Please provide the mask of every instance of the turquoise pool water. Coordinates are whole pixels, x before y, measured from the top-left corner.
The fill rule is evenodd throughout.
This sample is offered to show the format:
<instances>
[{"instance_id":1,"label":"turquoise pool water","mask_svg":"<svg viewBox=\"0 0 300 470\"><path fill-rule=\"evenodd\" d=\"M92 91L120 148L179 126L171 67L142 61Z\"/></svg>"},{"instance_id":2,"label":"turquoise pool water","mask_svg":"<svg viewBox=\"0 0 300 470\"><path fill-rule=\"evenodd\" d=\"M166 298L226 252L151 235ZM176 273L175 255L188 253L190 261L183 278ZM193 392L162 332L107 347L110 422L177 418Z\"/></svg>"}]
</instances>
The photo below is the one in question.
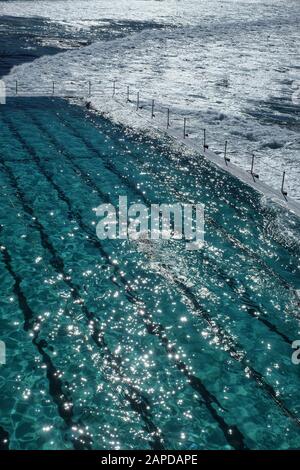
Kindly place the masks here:
<instances>
[{"instance_id":1,"label":"turquoise pool water","mask_svg":"<svg viewBox=\"0 0 300 470\"><path fill-rule=\"evenodd\" d=\"M292 364L292 342L299 338L299 248L266 228L277 215L275 210L261 205L258 194L210 165L200 157L171 149L169 141L156 141L145 135L136 135L63 100L9 98L6 106L1 106L0 177L1 185L0 224L0 339L6 343L8 364L0 366L0 384L1 402L0 433L3 447L14 449L241 449L277 449L300 448L299 366ZM98 240L96 233L97 218L94 209L104 202L118 203L119 194L127 196L130 203L196 202L205 204L205 247L189 253L179 239L155 243L147 251L139 244L124 240Z\"/></svg>"}]
</instances>

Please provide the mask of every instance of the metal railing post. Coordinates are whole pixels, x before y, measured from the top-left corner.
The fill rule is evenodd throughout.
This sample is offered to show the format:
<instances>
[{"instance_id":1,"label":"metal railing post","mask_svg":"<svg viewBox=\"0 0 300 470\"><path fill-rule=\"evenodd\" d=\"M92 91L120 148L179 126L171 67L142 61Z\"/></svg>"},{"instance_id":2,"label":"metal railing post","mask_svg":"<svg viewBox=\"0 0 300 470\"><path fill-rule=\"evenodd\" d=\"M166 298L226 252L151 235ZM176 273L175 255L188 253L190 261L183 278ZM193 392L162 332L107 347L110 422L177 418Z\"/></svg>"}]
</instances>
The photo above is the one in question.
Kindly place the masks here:
<instances>
[{"instance_id":1,"label":"metal railing post","mask_svg":"<svg viewBox=\"0 0 300 470\"><path fill-rule=\"evenodd\" d=\"M184 121L183 132L183 137L184 139L189 136L188 135L186 132L186 126L187 118L184 117Z\"/></svg>"},{"instance_id":2,"label":"metal railing post","mask_svg":"<svg viewBox=\"0 0 300 470\"><path fill-rule=\"evenodd\" d=\"M228 162L230 162L230 158L227 157L227 145L228 143L226 139L225 144L224 155L224 159L227 166Z\"/></svg>"},{"instance_id":3,"label":"metal railing post","mask_svg":"<svg viewBox=\"0 0 300 470\"><path fill-rule=\"evenodd\" d=\"M205 153L206 149L210 148L209 147L206 143L206 130L204 127L203 132L203 148Z\"/></svg>"},{"instance_id":4,"label":"metal railing post","mask_svg":"<svg viewBox=\"0 0 300 470\"><path fill-rule=\"evenodd\" d=\"M259 175L253 171L254 169L254 159L255 157L253 153L252 156L251 168L250 172L253 178L259 178Z\"/></svg>"},{"instance_id":5,"label":"metal railing post","mask_svg":"<svg viewBox=\"0 0 300 470\"><path fill-rule=\"evenodd\" d=\"M281 192L286 198L287 194L287 192L288 191L284 190L285 176L285 171L283 171L282 182L281 188Z\"/></svg>"}]
</instances>

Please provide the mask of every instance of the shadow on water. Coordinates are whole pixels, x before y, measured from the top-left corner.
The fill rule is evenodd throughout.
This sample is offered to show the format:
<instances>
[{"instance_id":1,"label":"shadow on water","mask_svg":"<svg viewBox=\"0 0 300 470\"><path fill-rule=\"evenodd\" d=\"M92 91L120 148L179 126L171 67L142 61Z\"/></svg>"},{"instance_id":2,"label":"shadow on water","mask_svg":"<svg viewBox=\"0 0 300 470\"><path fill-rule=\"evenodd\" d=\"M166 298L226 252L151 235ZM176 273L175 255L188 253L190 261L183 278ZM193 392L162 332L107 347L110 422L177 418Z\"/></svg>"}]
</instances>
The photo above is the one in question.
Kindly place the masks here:
<instances>
[{"instance_id":1,"label":"shadow on water","mask_svg":"<svg viewBox=\"0 0 300 470\"><path fill-rule=\"evenodd\" d=\"M68 25L51 21L50 19L37 17L26 17L2 16L0 19L0 77L8 74L13 67L23 63L30 62L44 55L53 55L65 50L77 48L86 46L97 40L110 40L147 29L163 29L166 25L148 21L135 21L127 20L119 21L108 19L101 19L98 24L89 25L88 20L84 28L75 29Z\"/></svg>"}]
</instances>

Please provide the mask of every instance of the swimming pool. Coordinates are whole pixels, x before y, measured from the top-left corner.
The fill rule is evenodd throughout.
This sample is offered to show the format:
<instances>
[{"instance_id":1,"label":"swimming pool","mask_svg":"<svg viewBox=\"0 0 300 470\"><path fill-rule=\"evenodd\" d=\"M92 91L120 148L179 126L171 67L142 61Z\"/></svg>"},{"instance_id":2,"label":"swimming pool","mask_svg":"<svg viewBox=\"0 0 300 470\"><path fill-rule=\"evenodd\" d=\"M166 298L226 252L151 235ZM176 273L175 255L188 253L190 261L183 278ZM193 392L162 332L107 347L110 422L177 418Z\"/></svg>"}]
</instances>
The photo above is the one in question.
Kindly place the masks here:
<instances>
[{"instance_id":1,"label":"swimming pool","mask_svg":"<svg viewBox=\"0 0 300 470\"><path fill-rule=\"evenodd\" d=\"M144 134L135 134L63 100L42 98L11 98L0 108L1 128L0 157L1 200L0 211L1 340L7 344L7 364L0 367L1 407L0 425L11 449L275 449L298 448L300 436L299 367L291 362L292 342L299 338L299 247L267 229L281 210L263 205L257 193L214 167L198 155L172 148L167 140L156 140ZM154 244L150 252L128 240L99 240L96 235L97 218L94 209L105 201L117 205L119 195L127 196L129 202L156 203L201 203L205 205L205 247L199 251L186 251L179 239Z\"/></svg>"}]
</instances>

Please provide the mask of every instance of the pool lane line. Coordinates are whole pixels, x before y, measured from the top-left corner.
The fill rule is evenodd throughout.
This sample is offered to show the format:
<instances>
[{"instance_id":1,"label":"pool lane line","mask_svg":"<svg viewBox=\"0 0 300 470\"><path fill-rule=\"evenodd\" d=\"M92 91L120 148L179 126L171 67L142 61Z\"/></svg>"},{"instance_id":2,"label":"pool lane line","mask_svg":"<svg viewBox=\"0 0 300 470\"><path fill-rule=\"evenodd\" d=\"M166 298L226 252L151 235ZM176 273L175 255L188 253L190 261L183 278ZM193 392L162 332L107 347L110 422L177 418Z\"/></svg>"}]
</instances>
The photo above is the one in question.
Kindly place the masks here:
<instances>
[{"instance_id":1,"label":"pool lane line","mask_svg":"<svg viewBox=\"0 0 300 470\"><path fill-rule=\"evenodd\" d=\"M238 345L230 335L212 320L205 309L198 302L193 293L189 292L188 288L183 283L182 287L185 292L189 294L190 299L196 308L198 313L208 324L215 333L217 327L218 336L221 342L232 357L239 362L242 362L250 373L250 375L255 381L267 394L281 410L284 414L294 421L296 424L300 425L300 420L294 413L290 411L282 400L278 398L277 394L273 388L265 379L262 375L251 366L245 356L241 357L239 350L244 349ZM17 129L13 126L14 129L19 139L25 146L34 159L38 161L38 168L40 165L40 160L34 148L28 144L25 139L21 136ZM95 234L91 234L89 229L83 222L79 214L79 220L77 217L77 222L86 233L91 236L92 241L99 247L99 240L95 238ZM130 300L130 293L132 300L130 301L140 302L140 300L135 298L130 287L122 276L119 276L124 285L126 294ZM49 175L45 177L52 181L52 186L57 188L57 185ZM58 188L60 193L62 193L64 200L68 199L60 187ZM68 200L69 215L72 212L70 200ZM106 253L101 244L100 245L103 252ZM45 170L42 166L42 175ZM74 213L72 213L73 218L76 218ZM150 319L151 315L147 314ZM116 274L118 270L116 266Z\"/></svg>"},{"instance_id":2,"label":"pool lane line","mask_svg":"<svg viewBox=\"0 0 300 470\"><path fill-rule=\"evenodd\" d=\"M88 115L90 119L94 126L98 128L104 125L107 129L108 118L101 115L101 118L104 123L99 124L99 122L95 123L93 118L95 113L88 111L85 114L86 117ZM220 196L220 199L233 208L236 212L241 212L241 210L229 200L226 200L224 197ZM295 253L291 251L290 246L284 246L275 240L275 242L289 252L291 256L295 256ZM109 130L109 132L114 134L116 133L115 126L120 130L120 125L113 124L114 128ZM155 148L161 148L159 141L158 143L151 137L151 142L155 144ZM185 162L190 165L192 161L183 156L180 161ZM249 199L245 198L244 191L242 194L244 202L249 203ZM67 121L63 121L59 113L54 116L63 122ZM249 194L251 189L248 184L244 184ZM253 217L251 213L247 215L255 222L257 222ZM173 136L167 134L168 139L174 140ZM203 155L202 155L204 162L210 164L212 163L206 160ZM199 167L195 164L193 166L197 171ZM257 203L255 205L253 200L253 208L257 207ZM218 173L218 168L215 168L215 173ZM77 110L78 106L76 108L73 104L73 108ZM175 154L179 154L179 150L177 150ZM192 152L197 152L194 148ZM79 112L77 111L76 115L79 115ZM136 133L135 131L135 135L139 135ZM51 110L52 114L54 112ZM111 139L111 136L108 137ZM205 169L208 171L208 168ZM196 173L199 175L199 172ZM238 196L241 197L241 194ZM215 167L213 164L213 168Z\"/></svg>"},{"instance_id":3,"label":"pool lane line","mask_svg":"<svg viewBox=\"0 0 300 470\"><path fill-rule=\"evenodd\" d=\"M100 198L101 198L106 202L112 202L109 196L101 191L95 182L74 160L76 157L71 156L69 152L64 145L59 142L45 127L45 126L30 114L30 117L35 126L45 135L52 144L52 145L57 151L65 156L71 163L74 168L78 171L77 175L84 177L83 181L94 190L96 191ZM280 331L273 323L266 319L256 315L253 310L254 306L259 312L264 314L259 306L253 301L251 301L249 297L245 302L247 305L247 313L258 321L264 324L269 330L278 335L290 346L292 344L292 340L285 334ZM128 186L128 179L117 171L112 163L106 165L102 155L102 158L97 151L97 155L101 160L106 168L114 173L121 181L125 181ZM132 182L129 187L142 198L145 203L150 204L150 202L141 190L139 190ZM227 283L239 300L242 300L229 282ZM87 142L81 139L91 151L96 152L96 149L92 146L87 146ZM247 288L243 285L245 292Z\"/></svg>"},{"instance_id":4,"label":"pool lane line","mask_svg":"<svg viewBox=\"0 0 300 470\"><path fill-rule=\"evenodd\" d=\"M194 178L201 177L201 172L198 166L191 160L185 157L180 160L180 163L183 163L193 170L195 170ZM300 251L299 247L297 253L291 249L289 245L285 245L276 240L272 239L272 243L281 248L287 251L291 256L295 257L299 256ZM255 226L260 228L261 232L263 232L263 228L262 224L259 220L259 218L254 216L248 211L244 215L241 210L240 212L244 217L248 217L252 221ZM262 216L265 211L264 207L260 204L256 204L252 201L251 206L253 211L261 211ZM226 200L224 196L218 195L221 200L223 200L224 204L229 206L234 209L235 208L234 204L229 200L231 199ZM238 194L239 200L242 200L245 204L249 204L249 199L243 197L241 198L241 193ZM168 159L172 163L172 155L166 156L164 153L164 157ZM223 187L221 188L224 192L227 189ZM244 192L242 194L244 197Z\"/></svg>"},{"instance_id":5,"label":"pool lane line","mask_svg":"<svg viewBox=\"0 0 300 470\"><path fill-rule=\"evenodd\" d=\"M38 340L39 332L34 329L34 321L35 315L29 305L26 297L21 288L22 282L22 278L13 270L11 256L6 246L0 248L1 257L6 269L14 281L13 291L16 296L20 310L23 314L24 321L23 328L25 332L30 332L32 336L32 342L42 359L42 363L46 366L46 374L49 385L49 393L57 407L58 413L65 423L69 431L72 426L82 426L82 424L73 420L73 405L71 397L67 395L63 390L63 383L59 377L59 372L55 367L50 357L43 348L47 348L47 342L42 339ZM77 439L71 439L74 449L80 450L91 449L93 442L91 436L84 434L80 434L79 442ZM3 228L0 224L0 235ZM70 404L67 408L64 403Z\"/></svg>"},{"instance_id":6,"label":"pool lane line","mask_svg":"<svg viewBox=\"0 0 300 470\"><path fill-rule=\"evenodd\" d=\"M191 375L188 370L188 366L185 366L185 373L188 374L188 379L193 381L192 387L200 394L206 405L210 413L215 420L216 411L212 409L211 403L215 403L217 406L222 407L216 398L206 390L199 379ZM239 439L237 436L243 437L239 431L236 426L228 426L221 416L218 415L217 421L220 427L222 425L222 430L229 444L235 446L239 449L245 448L245 444L238 444ZM136 404L132 403L132 398L129 394L129 398L133 406L136 406ZM180 370L182 371L180 364ZM167 351L171 350L169 348Z\"/></svg>"},{"instance_id":7,"label":"pool lane line","mask_svg":"<svg viewBox=\"0 0 300 470\"><path fill-rule=\"evenodd\" d=\"M212 217L206 214L206 221L214 227L234 248L238 247L241 251L247 254L249 258L252 258L270 277L274 277L287 289L293 290L292 286L279 274L270 267L264 259L232 234L226 231L226 229ZM194 203L192 199L182 194L182 190L175 187L174 185L173 188L169 186L170 191L172 191L175 195L181 199L186 199L188 203ZM157 176L152 170L148 169L149 173L150 171L154 177ZM164 157L170 162L171 162L170 158ZM282 247L282 245L279 246L285 249L289 252L286 247ZM294 254L292 255L295 257L297 256ZM136 157L139 158L139 156Z\"/></svg>"},{"instance_id":8,"label":"pool lane line","mask_svg":"<svg viewBox=\"0 0 300 470\"><path fill-rule=\"evenodd\" d=\"M215 403L222 408L221 404L208 392L205 393L205 389L202 384L197 382L197 378L194 378L189 372L189 378L193 380L194 384L193 388L197 390L201 390L202 398L204 398L207 407L214 419L218 422L219 426L222 426L223 433L227 436L235 435L229 441L230 445L237 445L236 442L237 439L236 434L242 436L241 434L235 426L228 426L223 419L223 418L218 415L211 405ZM126 394L126 397L130 402L135 411L141 412L141 405L136 402L132 397L132 394ZM38 223L38 220L32 211L31 215ZM238 448L240 449L246 447L243 445L239 445ZM148 420L148 425L153 428ZM150 429L150 433L154 431L153 429ZM144 410L147 403L144 403ZM185 365L187 371L189 370ZM96 335L97 339L99 337ZM170 348L167 349L170 351ZM136 390L133 391L136 393Z\"/></svg>"},{"instance_id":9,"label":"pool lane line","mask_svg":"<svg viewBox=\"0 0 300 470\"><path fill-rule=\"evenodd\" d=\"M72 281L68 280L68 277L64 271L64 266L63 261L60 257L51 243L46 233L46 231L35 215L31 207L26 204L24 195L21 191L11 169L6 166L6 170L10 173L10 178L14 183L16 193L20 200L24 210L32 217L35 217L34 223L40 234L43 248L49 251L52 257L50 259L50 263L55 270L64 276L64 280L70 289L74 300L81 298L79 291L79 287L75 285ZM160 434L159 430L151 420L148 410L149 403L147 398L140 393L133 385L128 393L125 389L124 394L135 412L139 411L140 416L144 421L150 434L154 432L156 437ZM112 360L117 361L113 354L109 350L103 339L100 340L102 334L99 329L93 333L92 338L99 348L105 348L110 355ZM85 306L81 305L83 312L90 322L98 319L84 307ZM162 449L159 438L159 441L153 443L154 449ZM132 397L136 394L140 402L138 402ZM117 369L118 374L122 376L121 370ZM110 362L111 367L114 368L114 364ZM131 387L128 384L127 387ZM118 284L119 287L122 287ZM3 161L2 164L4 166Z\"/></svg>"},{"instance_id":10,"label":"pool lane line","mask_svg":"<svg viewBox=\"0 0 300 470\"><path fill-rule=\"evenodd\" d=\"M0 425L0 451L9 450L10 441L10 437L8 432Z\"/></svg>"},{"instance_id":11,"label":"pool lane line","mask_svg":"<svg viewBox=\"0 0 300 470\"><path fill-rule=\"evenodd\" d=\"M286 289L293 290L293 289L290 285L281 275L277 273L259 256L235 237L229 233L219 224L211 217L207 215L206 217L206 221L215 227L224 237L234 248L237 247L242 251L248 254L248 256L255 260L269 275L275 277ZM94 145L90 142L76 129L68 121L64 120L58 115L58 119L66 126L72 130L74 135L84 142L87 147L91 150L103 160L103 156ZM170 188L170 190L176 195L182 199L180 200L186 199L186 196L182 195L180 191L175 187L174 189ZM135 156L139 159L142 164L146 163L141 161L141 157L135 152ZM103 134L111 140L113 140L111 136L103 132ZM151 170L149 170L156 179L158 175ZM118 142L120 146L124 148L124 144ZM188 202L193 204L194 202L188 198ZM167 160L170 161L169 157Z\"/></svg>"},{"instance_id":12,"label":"pool lane line","mask_svg":"<svg viewBox=\"0 0 300 470\"><path fill-rule=\"evenodd\" d=\"M108 263L112 266L123 284L125 291L125 295L128 301L139 306L143 304L143 308L145 308L144 302L137 298L134 294L130 286L124 278L119 272L118 268L111 261L109 256L105 251L102 246L99 239L95 238L95 235L91 233L89 229L83 222L80 215L72 210L70 201L61 188L53 181L51 177L43 167L35 150L21 135L15 127L11 120L5 122L27 151L31 156L42 174L52 185L56 190L60 198L67 204L68 210L68 216L70 220L76 219L78 224L85 233L90 236L89 241L93 243L100 251L106 259ZM216 410L212 411L212 407L207 403L214 403L218 406L220 406L218 401L205 387L199 378L190 373L186 364L182 369L182 362L172 358L176 366L188 379L191 386L200 396L215 421ZM235 425L228 425L222 417L218 414L218 423L223 433L225 438L229 444L236 449L246 449L244 442L244 436ZM160 330L164 328L158 324L153 324L150 319L149 313L147 321L143 320L147 328L151 325L151 331L156 331L158 326ZM165 347L167 353L169 353L172 342L168 340L168 348Z\"/></svg>"},{"instance_id":13,"label":"pool lane line","mask_svg":"<svg viewBox=\"0 0 300 470\"><path fill-rule=\"evenodd\" d=\"M11 185L14 189L17 197L22 205L24 211L33 219L30 223L38 230L40 236L43 249L48 251L51 255L50 262L55 271L63 276L63 281L68 285L73 299L77 300L81 298L79 286L70 280L64 270L64 263L49 239L46 231L31 207L26 203L26 199L17 182L12 170L3 163L0 157L0 162L10 179ZM129 402L133 411L137 412L146 425L146 429L149 434L154 434L155 438L153 442L150 440L150 446L155 450L164 450L160 439L164 440L159 430L152 421L149 411L149 400L134 386L126 384L127 389L123 390L124 395ZM91 336L97 347L104 351L109 362L110 367L122 377L123 375L118 364L120 358L115 356L109 349L103 337L103 333L100 328L95 327L94 322L99 320L96 316L88 310L85 305L79 305L88 322L93 322L93 332Z\"/></svg>"},{"instance_id":14,"label":"pool lane line","mask_svg":"<svg viewBox=\"0 0 300 470\"><path fill-rule=\"evenodd\" d=\"M263 260L259 257L249 248L237 239L232 235L226 232L226 230L211 217L206 214L206 221L215 227L216 231L220 233L223 237L228 242L232 245L234 249L239 248L241 251L246 253L252 259L256 260L261 267L270 277L275 277L285 289L290 291L293 295L296 300L298 300L295 294L295 290L281 275L277 273ZM169 190L174 193L176 197L189 203L194 205L194 201L190 199L186 200L186 196L181 194L182 193L174 188L169 188ZM143 196L145 201L149 203L143 193L136 187L136 191L141 197ZM157 178L157 174L152 170L148 169L148 172ZM124 179L129 179L124 175L120 176ZM299 320L300 317L296 315L292 315ZM294 258L297 255L293 254ZM135 187L132 184L131 187Z\"/></svg>"},{"instance_id":15,"label":"pool lane line","mask_svg":"<svg viewBox=\"0 0 300 470\"><path fill-rule=\"evenodd\" d=\"M115 128L122 131L122 125L114 123L101 113L101 123L95 121L94 117L95 113L87 110L84 117L89 116L90 120L95 127L102 129L104 126L107 130L107 123L110 122L110 127L108 131L110 134L116 134ZM197 171L197 176L202 176L199 172L199 160L193 159L189 159L184 156L184 152L179 150L174 150L174 152L168 154L172 157L174 153L181 158L174 163L183 163L187 164ZM253 190L249 185L239 181L240 183L244 184L244 188L246 188L247 194L245 197L245 191L239 194L239 198L243 200L247 204L249 204L249 197ZM146 136L160 153L163 153L166 159L165 150L162 144L158 140L151 137L152 136ZM203 167L205 171L209 172L209 167L215 170L215 176L219 170L215 165L211 165L210 161L205 159L205 156L200 154L202 161L206 166ZM242 209L233 204L230 200L226 200L224 196L219 195L218 198L228 205L238 213L242 213ZM261 204L257 203L251 198L253 211L262 209ZM292 253L289 246L285 246L276 241L277 244L289 252L293 257L296 253ZM257 225L257 221L249 211L247 211L249 218ZM174 143L174 139L171 135L166 135L167 138ZM192 150L194 154L200 153L195 149L189 149L187 150ZM133 130L135 137L140 135L138 132ZM222 189L226 191L226 187L223 183ZM62 121L60 114L55 115ZM226 181L219 178L222 183ZM181 148L187 149L181 145Z\"/></svg>"},{"instance_id":16,"label":"pool lane line","mask_svg":"<svg viewBox=\"0 0 300 470\"><path fill-rule=\"evenodd\" d=\"M211 320L208 322L213 331L216 326L217 325L219 340L227 347L228 340L232 344L229 348L229 352L231 356L240 362L242 361L251 374L250 374L259 386L263 388L276 404L283 411L285 415L292 419L296 423L300 426L300 418L290 411L282 400L277 397L277 394L271 385L266 381L264 377L249 364L245 356L242 359L238 350L243 350L242 346L234 341L230 334L227 335L226 331L221 327L213 320L210 319L209 315L199 303L194 294L178 279L174 278L177 285L185 293L196 309L196 310L206 321ZM69 159L72 157L68 156L66 157ZM204 311L206 315L203 317ZM223 339L221 338L223 333ZM226 340L224 344L224 339Z\"/></svg>"},{"instance_id":17,"label":"pool lane line","mask_svg":"<svg viewBox=\"0 0 300 470\"><path fill-rule=\"evenodd\" d=\"M268 264L259 257L249 248L243 244L237 239L228 233L227 233L225 229L212 218L208 216L205 218L208 222L215 226L216 229L221 231L222 234L225 239L236 248L238 246L241 250L246 251L251 258L255 257L255 258L259 263L263 263L263 267L270 276L273 276L280 280L281 283L283 283L285 288L292 289L285 279L283 278L268 266ZM97 148L92 144L81 134L73 126L69 121L64 120L58 115L56 115L59 120L64 124L64 126L70 128L75 137L76 137L84 142L87 148L88 148L104 161L103 154L99 152ZM130 187L135 188L135 192L142 194L144 196L143 192L139 192L137 188L133 185L129 184L130 180L123 175L121 175L122 179L126 178ZM135 151L135 155L141 162L143 164L145 163L138 154ZM172 191L179 194L182 201L182 196L178 190L170 188ZM157 177L157 174L150 170L147 170L155 177ZM120 177L120 173L118 173L111 168L109 169ZM112 140L111 136L104 134L108 139ZM119 142L120 147L124 147L124 144ZM190 204L194 201L189 200ZM107 169L108 167L106 162ZM187 196L183 196L184 198ZM286 249L288 248L282 247Z\"/></svg>"},{"instance_id":18,"label":"pool lane line","mask_svg":"<svg viewBox=\"0 0 300 470\"><path fill-rule=\"evenodd\" d=\"M256 382L269 396L285 415L294 421L298 425L300 425L300 418L289 409L282 400L278 397L276 392L272 386L266 381L262 374L255 369L250 363L247 358L246 355L241 353L243 349L241 345L239 350L239 344L235 341L231 335L226 332L215 320L211 319L207 311L201 306L196 297L181 280L173 276L172 280L191 303L194 309L205 321L209 325L211 329L218 338L220 342L224 347L224 350L229 353L231 357L242 364L249 374Z\"/></svg>"},{"instance_id":19,"label":"pool lane line","mask_svg":"<svg viewBox=\"0 0 300 470\"><path fill-rule=\"evenodd\" d=\"M300 425L300 419L294 413L290 411L282 400L278 398L277 394L271 385L267 382L263 376L250 365L245 355L241 356L239 350L243 350L242 346L235 342L231 335L226 333L227 332L214 321L216 320L212 320L204 308L199 303L194 294L178 279L174 278L174 282L186 296L192 304L197 313L207 322L214 332L217 327L218 338L232 357L239 362L242 362L244 366L249 370L250 374L259 386L263 388L265 391L286 415L299 425Z\"/></svg>"},{"instance_id":20,"label":"pool lane line","mask_svg":"<svg viewBox=\"0 0 300 470\"><path fill-rule=\"evenodd\" d=\"M88 113L90 119L86 121L89 123L90 128L96 129L98 132L100 128L101 133L107 137L112 142L112 138L111 134L115 135L116 133L115 129L114 129L117 125L101 115L101 119L106 122L99 124L99 122L95 122L92 118L95 117L90 113ZM77 133L77 137L81 139L81 140L86 138L77 131L66 117L62 118L58 112L55 117L68 127L73 129L73 131ZM232 204L231 201L226 201L224 197L219 197L228 205L229 205L238 213L242 212L242 209ZM158 148L157 152L161 151L161 146L155 141L151 137L151 143L154 144L156 149ZM124 148L124 143L118 140L120 147ZM130 137L133 140L134 144L137 144L135 137ZM107 125L108 121L111 127L111 128L107 131ZM121 132L125 133L121 128ZM137 155L135 151L133 155ZM117 127L120 131L120 126ZM90 143L88 140L87 142L89 145ZM139 135L135 133L135 136ZM105 133L108 131L109 134ZM83 116L86 118L86 115ZM105 130L102 128L105 127ZM125 146L126 149L126 143Z\"/></svg>"},{"instance_id":21,"label":"pool lane line","mask_svg":"<svg viewBox=\"0 0 300 470\"><path fill-rule=\"evenodd\" d=\"M239 302L240 303L244 303L246 307L247 313L258 321L262 323L271 331L279 336L291 347L293 340L289 338L286 334L278 330L277 326L275 325L266 318L256 315L256 311L260 313L265 316L267 315L258 304L250 298L249 290L245 284L241 282L244 291L241 296L238 290L238 287L234 278L230 277L216 266L211 269L216 273L217 277L221 278L224 283L227 284Z\"/></svg>"},{"instance_id":22,"label":"pool lane line","mask_svg":"<svg viewBox=\"0 0 300 470\"><path fill-rule=\"evenodd\" d=\"M40 131L45 134L48 139L56 149L58 151L66 157L71 162L73 167L75 167L78 172L78 176L84 176L84 182L94 190L95 190L100 197L106 202L111 202L111 201L107 194L102 192L92 178L78 165L74 161L74 159L65 148L62 144L55 139L43 125L31 116L30 116L33 122ZM259 312L263 313L258 305L251 301L252 305L249 305L250 299L244 301L248 303L247 307L247 311L249 315L255 318L262 323L269 329L273 332L277 334L289 345L293 342L283 333L278 330L277 327L270 322L266 319L256 316L253 307L255 307ZM146 203L150 203L142 192L138 192L138 193L143 199ZM104 164L110 171L113 170L112 165L108 165ZM131 185L131 189L137 192L137 189L134 185ZM120 174L115 170L114 172L120 179ZM238 294L232 289L236 295ZM245 291L246 289L244 285Z\"/></svg>"}]
</instances>

